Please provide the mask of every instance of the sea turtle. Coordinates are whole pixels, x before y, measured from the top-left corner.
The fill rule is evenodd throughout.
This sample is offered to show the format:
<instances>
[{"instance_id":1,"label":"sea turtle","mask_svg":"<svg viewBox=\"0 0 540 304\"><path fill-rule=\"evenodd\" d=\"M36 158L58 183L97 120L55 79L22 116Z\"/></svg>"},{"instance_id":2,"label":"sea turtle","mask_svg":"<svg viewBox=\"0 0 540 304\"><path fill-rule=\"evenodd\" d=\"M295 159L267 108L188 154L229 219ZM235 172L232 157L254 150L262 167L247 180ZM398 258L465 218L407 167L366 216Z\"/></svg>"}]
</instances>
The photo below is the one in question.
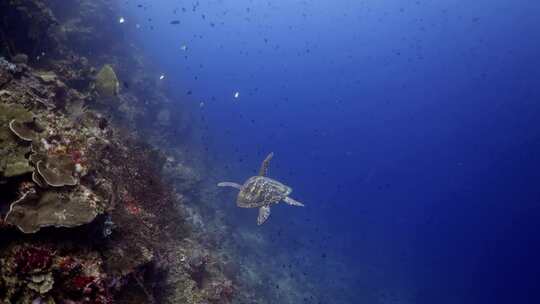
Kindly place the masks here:
<instances>
[{"instance_id":1,"label":"sea turtle","mask_svg":"<svg viewBox=\"0 0 540 304\"><path fill-rule=\"evenodd\" d=\"M287 196L292 192L291 188L273 179L266 177L266 175L270 161L274 153L270 153L264 160L261 165L259 175L251 177L242 185L231 182L224 182L218 183L218 186L223 187L232 187L237 189L240 191L237 197L237 206L241 208L259 208L259 212L257 220L257 224L260 225L266 221L270 215L270 205L279 203L281 201L293 206L303 206L305 205Z\"/></svg>"}]
</instances>

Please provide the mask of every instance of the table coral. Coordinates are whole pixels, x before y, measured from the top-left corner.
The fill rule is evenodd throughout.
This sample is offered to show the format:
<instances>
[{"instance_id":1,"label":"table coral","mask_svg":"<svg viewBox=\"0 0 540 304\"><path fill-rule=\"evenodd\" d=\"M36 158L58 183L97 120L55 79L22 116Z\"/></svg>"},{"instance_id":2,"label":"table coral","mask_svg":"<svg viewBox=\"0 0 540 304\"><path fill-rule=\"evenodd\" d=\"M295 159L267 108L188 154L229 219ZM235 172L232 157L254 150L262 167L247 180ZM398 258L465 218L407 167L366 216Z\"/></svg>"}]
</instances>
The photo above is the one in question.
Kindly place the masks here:
<instances>
[{"instance_id":1,"label":"table coral","mask_svg":"<svg viewBox=\"0 0 540 304\"><path fill-rule=\"evenodd\" d=\"M21 122L28 122L32 121L33 114L21 106L16 104L7 104L0 101L0 179L2 176L5 178L22 175L33 171L33 169L30 165L26 156L30 151L30 146L20 142L16 135L9 129L10 122L14 120Z\"/></svg>"}]
</instances>

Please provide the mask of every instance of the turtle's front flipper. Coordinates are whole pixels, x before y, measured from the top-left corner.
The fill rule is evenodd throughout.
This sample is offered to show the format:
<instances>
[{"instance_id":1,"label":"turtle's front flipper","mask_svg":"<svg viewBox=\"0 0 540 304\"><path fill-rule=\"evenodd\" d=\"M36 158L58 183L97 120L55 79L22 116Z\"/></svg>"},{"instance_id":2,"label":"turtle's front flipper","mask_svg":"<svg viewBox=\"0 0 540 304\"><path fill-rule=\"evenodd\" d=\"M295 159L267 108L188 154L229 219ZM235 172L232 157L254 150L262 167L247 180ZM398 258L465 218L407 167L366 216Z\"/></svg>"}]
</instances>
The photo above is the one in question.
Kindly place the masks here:
<instances>
[{"instance_id":1,"label":"turtle's front flipper","mask_svg":"<svg viewBox=\"0 0 540 304\"><path fill-rule=\"evenodd\" d=\"M217 184L217 186L222 187L232 187L237 189L240 190L242 186L236 183L230 182L221 182Z\"/></svg>"},{"instance_id":2,"label":"turtle's front flipper","mask_svg":"<svg viewBox=\"0 0 540 304\"><path fill-rule=\"evenodd\" d=\"M260 168L259 175L260 176L264 176L267 174L268 166L269 168L269 163L273 156L273 152L271 152L263 161Z\"/></svg>"},{"instance_id":3,"label":"turtle's front flipper","mask_svg":"<svg viewBox=\"0 0 540 304\"><path fill-rule=\"evenodd\" d=\"M257 220L257 225L261 225L267 220L270 215L270 207L268 206L264 206L259 208L259 212Z\"/></svg>"},{"instance_id":4,"label":"turtle's front flipper","mask_svg":"<svg viewBox=\"0 0 540 304\"><path fill-rule=\"evenodd\" d=\"M306 206L304 204L293 199L289 197L286 197L282 200L286 203L293 206L298 206L302 207Z\"/></svg>"}]
</instances>

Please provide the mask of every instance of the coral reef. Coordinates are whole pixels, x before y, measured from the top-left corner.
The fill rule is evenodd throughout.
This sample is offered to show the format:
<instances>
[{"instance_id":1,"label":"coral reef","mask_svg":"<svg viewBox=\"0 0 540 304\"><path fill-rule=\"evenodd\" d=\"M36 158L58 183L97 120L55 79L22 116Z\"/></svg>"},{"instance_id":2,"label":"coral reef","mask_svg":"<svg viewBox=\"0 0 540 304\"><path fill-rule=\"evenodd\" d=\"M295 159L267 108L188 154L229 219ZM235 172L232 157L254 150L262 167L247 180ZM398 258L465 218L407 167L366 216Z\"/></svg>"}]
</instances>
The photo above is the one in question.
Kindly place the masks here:
<instances>
[{"instance_id":1,"label":"coral reef","mask_svg":"<svg viewBox=\"0 0 540 304\"><path fill-rule=\"evenodd\" d=\"M52 244L33 244L25 245L17 244L11 246L4 251L0 259L0 273L4 285L0 292L0 299L5 303L50 303L113 303L113 290L108 285L113 278L108 278L103 268L103 262L97 252L76 252L68 248L54 248Z\"/></svg>"},{"instance_id":2,"label":"coral reef","mask_svg":"<svg viewBox=\"0 0 540 304\"><path fill-rule=\"evenodd\" d=\"M173 107L166 92L150 76L152 69L134 49L122 41L124 32L118 27L114 4L109 1L9 0L0 2L0 140L0 303L230 303L239 292L234 279L225 274L224 258L215 251L216 241L209 242L208 230L195 209L185 206L188 201L196 198L202 175L178 151L171 149L156 150L156 146L177 143L189 132L189 122L180 107ZM119 78L132 85L130 90L119 90ZM112 31L105 36L98 28L107 24ZM114 106L105 102L114 96ZM145 137L150 138L150 143L141 141ZM110 48L95 47L107 44Z\"/></svg>"}]
</instances>

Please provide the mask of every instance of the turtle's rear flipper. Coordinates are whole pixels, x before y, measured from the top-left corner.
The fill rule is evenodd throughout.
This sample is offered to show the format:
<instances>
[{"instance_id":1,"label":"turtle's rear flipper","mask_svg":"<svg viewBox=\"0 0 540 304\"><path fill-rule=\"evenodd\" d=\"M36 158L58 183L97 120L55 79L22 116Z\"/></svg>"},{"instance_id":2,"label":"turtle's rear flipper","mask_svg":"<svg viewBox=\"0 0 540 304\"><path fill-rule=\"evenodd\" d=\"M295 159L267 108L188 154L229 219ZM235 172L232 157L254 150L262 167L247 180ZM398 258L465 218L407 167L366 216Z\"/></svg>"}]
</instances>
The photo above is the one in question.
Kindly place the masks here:
<instances>
[{"instance_id":1,"label":"turtle's rear flipper","mask_svg":"<svg viewBox=\"0 0 540 304\"><path fill-rule=\"evenodd\" d=\"M230 182L221 182L217 184L217 186L222 187L232 187L240 190L242 186L236 183Z\"/></svg>"},{"instance_id":2,"label":"turtle's rear flipper","mask_svg":"<svg viewBox=\"0 0 540 304\"><path fill-rule=\"evenodd\" d=\"M259 212L257 220L257 224L260 225L264 223L268 218L270 215L270 207L268 206L264 206L259 208Z\"/></svg>"},{"instance_id":3,"label":"turtle's rear flipper","mask_svg":"<svg viewBox=\"0 0 540 304\"><path fill-rule=\"evenodd\" d=\"M302 207L306 206L304 204L293 199L289 197L286 197L282 200L286 203L293 206L298 206Z\"/></svg>"},{"instance_id":4,"label":"turtle's rear flipper","mask_svg":"<svg viewBox=\"0 0 540 304\"><path fill-rule=\"evenodd\" d=\"M269 163L273 156L273 152L271 152L263 161L260 168L259 172L259 176L266 176L269 165Z\"/></svg>"}]
</instances>

